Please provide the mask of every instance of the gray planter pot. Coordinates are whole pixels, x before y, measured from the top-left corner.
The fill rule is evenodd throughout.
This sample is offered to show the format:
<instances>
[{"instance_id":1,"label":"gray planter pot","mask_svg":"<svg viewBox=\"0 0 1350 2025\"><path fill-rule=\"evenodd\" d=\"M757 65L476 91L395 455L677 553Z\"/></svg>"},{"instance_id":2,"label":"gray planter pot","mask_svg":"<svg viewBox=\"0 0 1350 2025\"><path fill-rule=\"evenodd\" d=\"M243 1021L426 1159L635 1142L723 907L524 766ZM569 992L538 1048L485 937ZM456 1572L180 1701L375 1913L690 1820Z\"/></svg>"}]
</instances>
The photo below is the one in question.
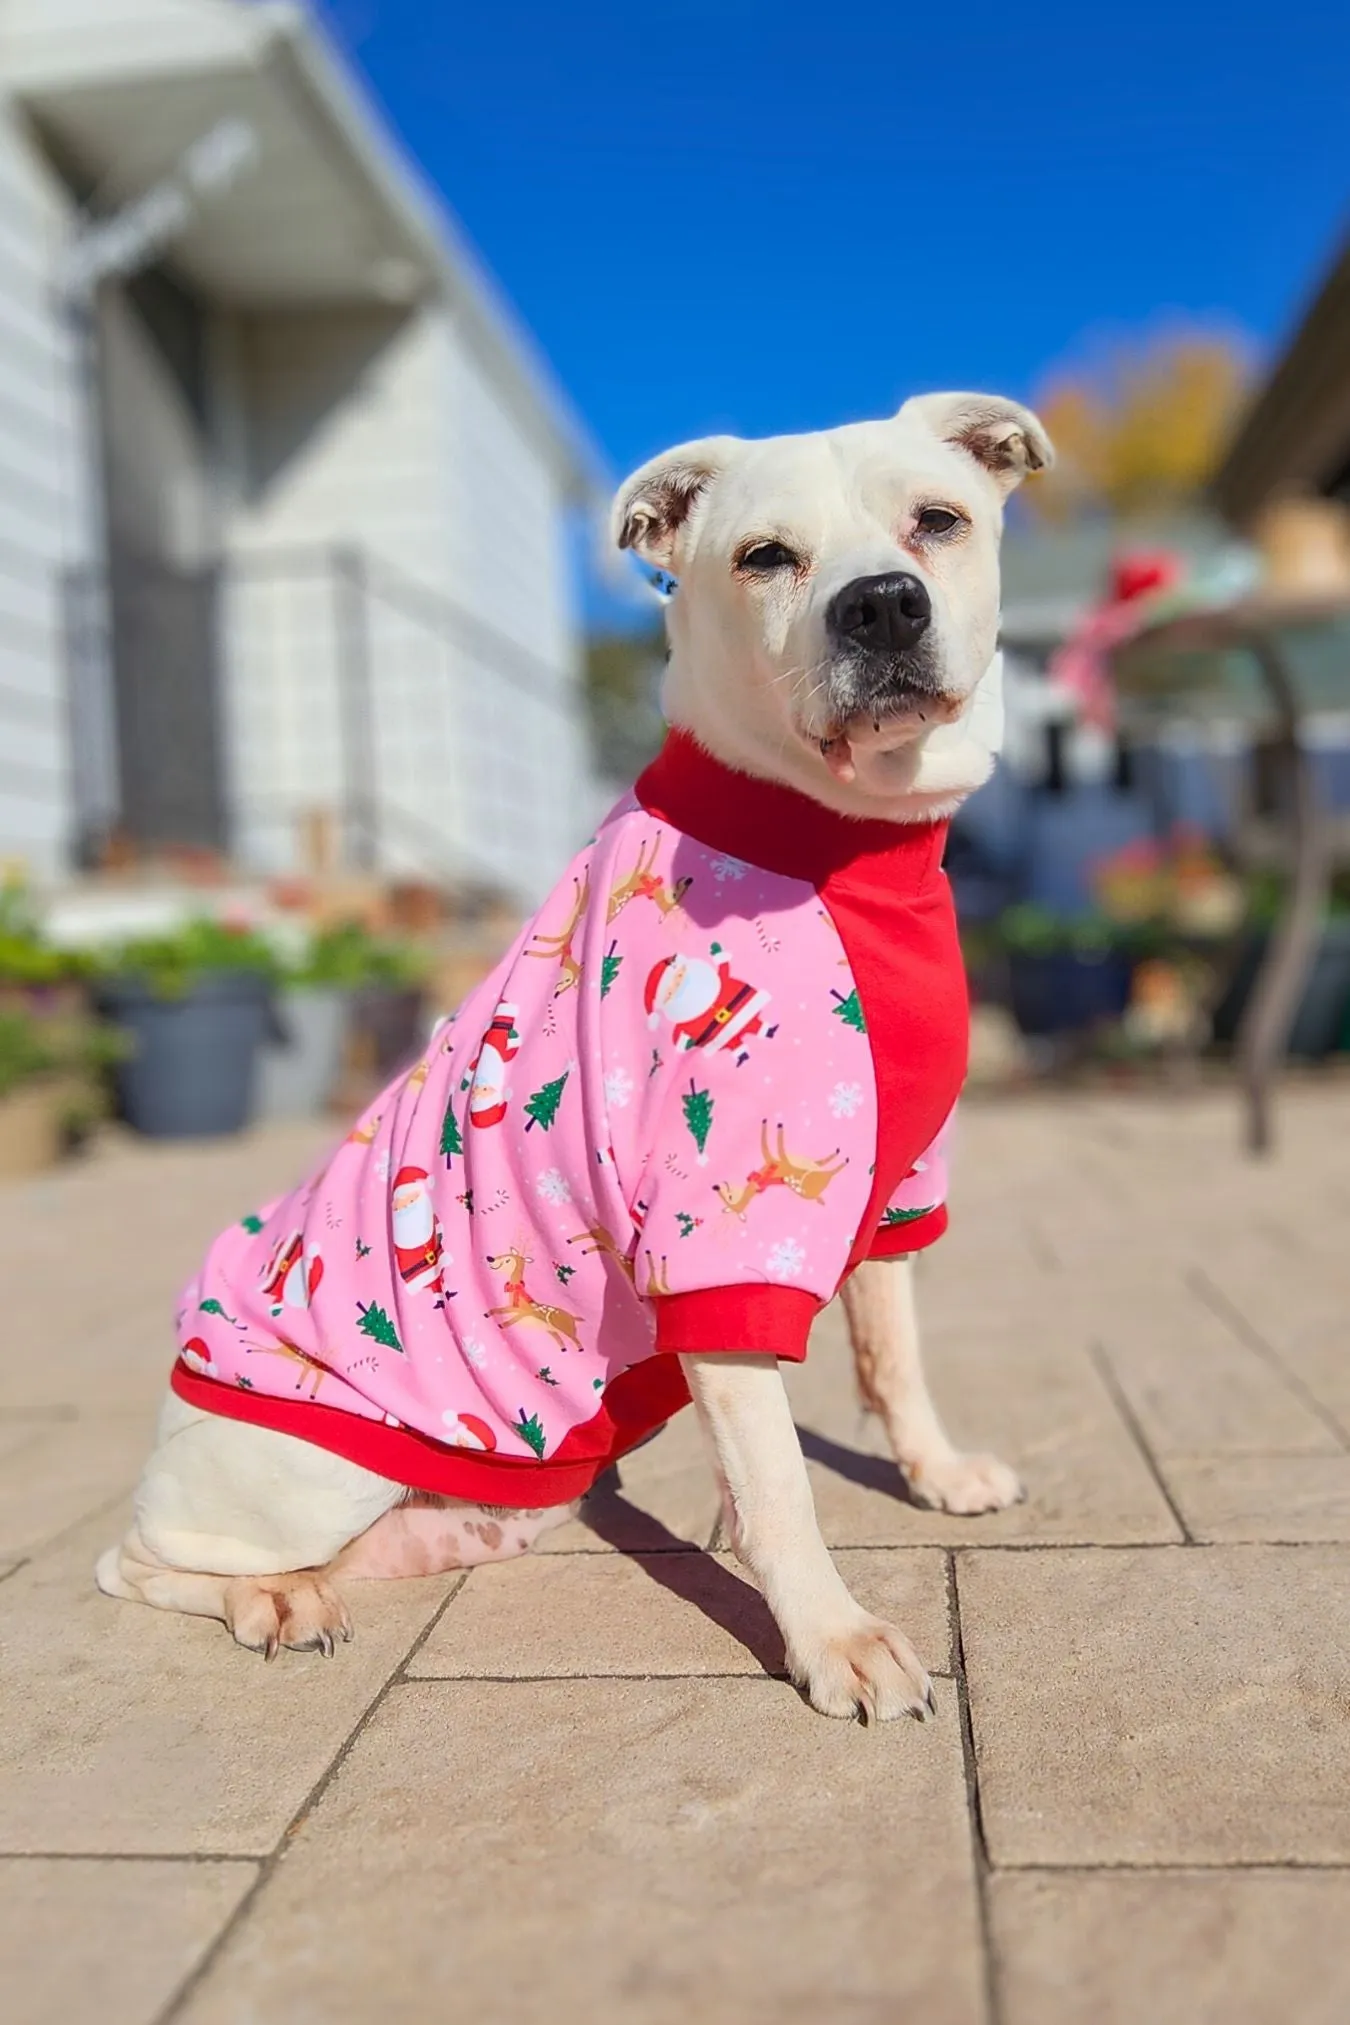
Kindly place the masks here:
<instances>
[{"instance_id":1,"label":"gray planter pot","mask_svg":"<svg viewBox=\"0 0 1350 2025\"><path fill-rule=\"evenodd\" d=\"M99 994L104 1013L129 1034L132 1052L114 1071L121 1114L135 1130L154 1138L203 1137L239 1132L250 1116L257 1056L268 1019L269 980L246 972L204 975L182 998L163 1000L135 979L112 979Z\"/></svg>"},{"instance_id":2,"label":"gray planter pot","mask_svg":"<svg viewBox=\"0 0 1350 2025\"><path fill-rule=\"evenodd\" d=\"M349 1016L349 993L332 986L300 986L283 992L276 1003L278 1035L268 1039L260 1056L256 1111L260 1118L312 1116L325 1109L339 1075Z\"/></svg>"}]
</instances>

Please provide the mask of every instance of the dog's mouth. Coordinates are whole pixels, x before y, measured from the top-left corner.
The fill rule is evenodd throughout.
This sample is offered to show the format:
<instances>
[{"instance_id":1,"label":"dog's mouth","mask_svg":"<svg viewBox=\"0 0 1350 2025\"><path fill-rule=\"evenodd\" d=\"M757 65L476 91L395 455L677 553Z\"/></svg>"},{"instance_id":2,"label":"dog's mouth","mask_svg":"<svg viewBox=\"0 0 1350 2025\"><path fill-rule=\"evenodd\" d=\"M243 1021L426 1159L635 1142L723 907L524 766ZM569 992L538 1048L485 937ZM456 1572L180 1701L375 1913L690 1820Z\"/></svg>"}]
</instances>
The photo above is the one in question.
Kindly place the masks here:
<instances>
[{"instance_id":1,"label":"dog's mouth","mask_svg":"<svg viewBox=\"0 0 1350 2025\"><path fill-rule=\"evenodd\" d=\"M934 727L954 722L964 706L964 700L917 686L907 687L874 706L865 706L827 728L808 734L833 777L842 785L852 785L858 780L860 771L883 772L890 756L903 753Z\"/></svg>"}]
</instances>

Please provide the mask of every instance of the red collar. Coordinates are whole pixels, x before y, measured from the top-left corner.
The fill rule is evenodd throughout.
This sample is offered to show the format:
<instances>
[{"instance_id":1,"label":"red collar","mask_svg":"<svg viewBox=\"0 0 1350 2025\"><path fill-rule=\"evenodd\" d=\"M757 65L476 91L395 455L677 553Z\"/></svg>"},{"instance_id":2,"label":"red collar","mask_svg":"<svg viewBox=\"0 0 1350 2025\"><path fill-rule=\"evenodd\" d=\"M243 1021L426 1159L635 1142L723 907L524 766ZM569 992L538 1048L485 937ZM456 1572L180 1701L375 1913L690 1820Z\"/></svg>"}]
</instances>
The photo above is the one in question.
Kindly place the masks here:
<instances>
[{"instance_id":1,"label":"red collar","mask_svg":"<svg viewBox=\"0 0 1350 2025\"><path fill-rule=\"evenodd\" d=\"M672 728L660 753L639 778L634 791L646 811L705 845L767 870L808 881L819 888L831 876L857 866L871 880L881 878L892 893L918 893L939 874L948 823L905 824L873 819L855 819L831 811L796 790L736 771L710 755L687 731Z\"/></svg>"}]
</instances>

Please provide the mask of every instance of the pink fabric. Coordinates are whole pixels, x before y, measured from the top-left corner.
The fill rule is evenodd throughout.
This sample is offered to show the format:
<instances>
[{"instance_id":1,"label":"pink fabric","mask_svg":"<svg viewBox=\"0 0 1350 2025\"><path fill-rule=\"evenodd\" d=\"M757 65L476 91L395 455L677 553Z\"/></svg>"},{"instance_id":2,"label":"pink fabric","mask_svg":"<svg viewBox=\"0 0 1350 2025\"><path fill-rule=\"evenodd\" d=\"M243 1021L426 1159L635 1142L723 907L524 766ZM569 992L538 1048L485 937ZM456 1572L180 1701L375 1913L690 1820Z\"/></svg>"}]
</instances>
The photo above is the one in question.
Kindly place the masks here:
<instances>
[{"instance_id":1,"label":"pink fabric","mask_svg":"<svg viewBox=\"0 0 1350 2025\"><path fill-rule=\"evenodd\" d=\"M810 882L759 869L698 843L628 799L612 814L497 969L436 1032L417 1067L391 1085L308 1183L222 1234L182 1300L180 1351L187 1370L244 1392L341 1409L481 1456L545 1458L595 1417L613 1380L655 1354L652 1299L722 1287L788 1292L799 1338L802 1291L824 1302L842 1279L869 1197L877 1139L877 1086L852 974L834 923ZM946 1184L940 1149L912 1171L893 1201L898 1214L931 1209Z\"/></svg>"}]
</instances>

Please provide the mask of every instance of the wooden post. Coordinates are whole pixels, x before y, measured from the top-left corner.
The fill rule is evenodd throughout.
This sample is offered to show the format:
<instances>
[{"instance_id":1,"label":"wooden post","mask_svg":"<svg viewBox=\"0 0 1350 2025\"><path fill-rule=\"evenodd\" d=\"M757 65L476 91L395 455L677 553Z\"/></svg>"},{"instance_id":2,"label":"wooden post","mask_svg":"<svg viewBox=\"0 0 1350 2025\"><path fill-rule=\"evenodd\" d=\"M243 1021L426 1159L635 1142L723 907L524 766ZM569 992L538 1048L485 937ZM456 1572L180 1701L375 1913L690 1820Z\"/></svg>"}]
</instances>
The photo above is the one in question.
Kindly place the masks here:
<instances>
[{"instance_id":1,"label":"wooden post","mask_svg":"<svg viewBox=\"0 0 1350 2025\"><path fill-rule=\"evenodd\" d=\"M1281 655L1270 635L1254 635L1250 645L1275 704L1278 734L1274 749L1290 796L1293 851L1293 877L1290 892L1242 1018L1237 1038L1237 1053L1247 1097L1247 1146L1254 1155L1269 1152L1272 1142L1271 1086L1282 1059L1316 951L1328 894L1328 848L1313 768L1300 735L1301 723L1296 690Z\"/></svg>"}]
</instances>

